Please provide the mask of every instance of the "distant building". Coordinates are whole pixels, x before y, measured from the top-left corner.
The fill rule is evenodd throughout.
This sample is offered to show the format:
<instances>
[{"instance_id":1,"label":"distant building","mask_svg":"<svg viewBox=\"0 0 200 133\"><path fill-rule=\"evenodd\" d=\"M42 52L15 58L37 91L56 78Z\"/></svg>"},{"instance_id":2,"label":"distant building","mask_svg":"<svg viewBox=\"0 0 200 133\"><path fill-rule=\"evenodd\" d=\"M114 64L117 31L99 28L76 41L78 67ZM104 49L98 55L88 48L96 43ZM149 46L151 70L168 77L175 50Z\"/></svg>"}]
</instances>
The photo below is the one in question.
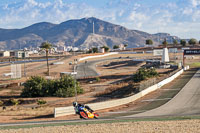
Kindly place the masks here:
<instances>
[{"instance_id":1,"label":"distant building","mask_svg":"<svg viewBox=\"0 0 200 133\"><path fill-rule=\"evenodd\" d=\"M20 58L24 58L29 57L29 52L27 51L15 51L15 57Z\"/></svg>"},{"instance_id":2,"label":"distant building","mask_svg":"<svg viewBox=\"0 0 200 133\"><path fill-rule=\"evenodd\" d=\"M124 44L120 44L119 47L120 50L125 50L125 48Z\"/></svg>"},{"instance_id":3,"label":"distant building","mask_svg":"<svg viewBox=\"0 0 200 133\"><path fill-rule=\"evenodd\" d=\"M101 53L105 53L105 48L101 48L103 47L99 48L99 52Z\"/></svg>"},{"instance_id":4,"label":"distant building","mask_svg":"<svg viewBox=\"0 0 200 133\"><path fill-rule=\"evenodd\" d=\"M80 49L77 47L73 47L72 51L73 50L74 51L78 51Z\"/></svg>"},{"instance_id":5,"label":"distant building","mask_svg":"<svg viewBox=\"0 0 200 133\"><path fill-rule=\"evenodd\" d=\"M9 57L10 56L10 52L8 51L0 51L0 57Z\"/></svg>"},{"instance_id":6,"label":"distant building","mask_svg":"<svg viewBox=\"0 0 200 133\"><path fill-rule=\"evenodd\" d=\"M153 56L162 56L163 52L163 49L154 49L153 52Z\"/></svg>"},{"instance_id":7,"label":"distant building","mask_svg":"<svg viewBox=\"0 0 200 133\"><path fill-rule=\"evenodd\" d=\"M63 51L61 52L66 51L67 51L67 50L66 46L58 46L57 49L57 51Z\"/></svg>"}]
</instances>

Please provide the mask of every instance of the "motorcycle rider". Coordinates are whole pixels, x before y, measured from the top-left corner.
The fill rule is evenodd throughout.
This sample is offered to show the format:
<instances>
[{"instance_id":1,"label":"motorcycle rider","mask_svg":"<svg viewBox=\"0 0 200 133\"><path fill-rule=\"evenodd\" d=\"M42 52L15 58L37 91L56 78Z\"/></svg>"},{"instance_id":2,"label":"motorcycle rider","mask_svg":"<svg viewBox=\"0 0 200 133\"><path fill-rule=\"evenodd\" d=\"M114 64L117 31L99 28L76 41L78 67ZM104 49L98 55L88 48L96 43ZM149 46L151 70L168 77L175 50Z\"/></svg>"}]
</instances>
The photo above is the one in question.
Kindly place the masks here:
<instances>
[{"instance_id":1,"label":"motorcycle rider","mask_svg":"<svg viewBox=\"0 0 200 133\"><path fill-rule=\"evenodd\" d=\"M82 107L87 109L89 110L87 111L94 112L89 106L82 104L78 104L77 102L73 102L74 109L76 114L80 114L80 109L78 108Z\"/></svg>"}]
</instances>

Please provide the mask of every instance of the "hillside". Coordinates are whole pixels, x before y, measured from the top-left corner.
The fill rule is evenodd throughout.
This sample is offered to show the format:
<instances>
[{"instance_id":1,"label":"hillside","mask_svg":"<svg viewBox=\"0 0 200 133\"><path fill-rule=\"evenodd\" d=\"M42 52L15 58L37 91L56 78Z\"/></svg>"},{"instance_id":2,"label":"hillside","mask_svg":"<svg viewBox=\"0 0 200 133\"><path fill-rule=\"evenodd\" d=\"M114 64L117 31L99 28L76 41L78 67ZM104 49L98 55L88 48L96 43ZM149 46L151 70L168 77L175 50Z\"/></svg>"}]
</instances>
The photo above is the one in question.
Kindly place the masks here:
<instances>
[{"instance_id":1,"label":"hillside","mask_svg":"<svg viewBox=\"0 0 200 133\"><path fill-rule=\"evenodd\" d=\"M158 44L159 39L161 42L165 37L168 40L172 40L172 36L166 33L150 34L145 32L134 30L130 30L122 26L113 24L93 17L89 18L86 18L74 20L70 20L59 24L54 24L46 22L37 23L27 27L20 29L0 29L0 49L18 49L26 47L35 47L40 46L43 41L48 41L53 44L56 45L74 46L84 48L89 48L95 46L101 46L106 45L111 48L115 45L123 43L124 44L128 44L128 47L136 47L145 45L145 39L150 39L154 40L154 44ZM94 28L95 34L93 34L93 21L94 23Z\"/></svg>"}]
</instances>

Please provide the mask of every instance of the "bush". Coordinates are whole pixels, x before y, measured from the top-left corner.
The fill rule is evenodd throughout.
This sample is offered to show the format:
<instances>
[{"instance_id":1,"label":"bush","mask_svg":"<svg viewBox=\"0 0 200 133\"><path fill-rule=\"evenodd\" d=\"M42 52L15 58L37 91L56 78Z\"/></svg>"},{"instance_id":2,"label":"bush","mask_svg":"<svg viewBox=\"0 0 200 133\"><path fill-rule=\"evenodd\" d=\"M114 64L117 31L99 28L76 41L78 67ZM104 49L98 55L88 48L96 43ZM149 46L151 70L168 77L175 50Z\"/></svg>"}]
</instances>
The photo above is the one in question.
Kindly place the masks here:
<instances>
[{"instance_id":1,"label":"bush","mask_svg":"<svg viewBox=\"0 0 200 133\"><path fill-rule=\"evenodd\" d=\"M77 81L71 76L65 75L66 76L62 76L59 80L47 80L41 77L37 76L32 77L27 81L25 82L23 92L22 90L21 96L24 97L42 97L51 96L66 97L70 97L75 96L75 86L77 90L77 94L83 93L83 89L82 89Z\"/></svg>"},{"instance_id":2,"label":"bush","mask_svg":"<svg viewBox=\"0 0 200 133\"><path fill-rule=\"evenodd\" d=\"M37 102L38 105L42 105L47 103L45 100L39 99Z\"/></svg>"},{"instance_id":3,"label":"bush","mask_svg":"<svg viewBox=\"0 0 200 133\"><path fill-rule=\"evenodd\" d=\"M99 82L100 82L100 78L98 77L96 77L96 81Z\"/></svg>"},{"instance_id":4,"label":"bush","mask_svg":"<svg viewBox=\"0 0 200 133\"><path fill-rule=\"evenodd\" d=\"M47 84L47 80L46 80L43 78L39 76L32 76L31 78L24 83L24 88L21 94L22 97L41 97L45 95L43 94L47 91L46 90L45 88Z\"/></svg>"},{"instance_id":5,"label":"bush","mask_svg":"<svg viewBox=\"0 0 200 133\"><path fill-rule=\"evenodd\" d=\"M145 69L147 68L140 68L133 77L133 81L135 82L139 82L143 80L146 80L148 78L154 77L158 75L158 74L155 69L156 68Z\"/></svg>"},{"instance_id":6,"label":"bush","mask_svg":"<svg viewBox=\"0 0 200 133\"><path fill-rule=\"evenodd\" d=\"M1 99L0 101L0 106L3 106L4 104L4 103Z\"/></svg>"},{"instance_id":7,"label":"bush","mask_svg":"<svg viewBox=\"0 0 200 133\"><path fill-rule=\"evenodd\" d=\"M187 42L191 45L195 45L197 42L197 40L193 38L191 39Z\"/></svg>"},{"instance_id":8,"label":"bush","mask_svg":"<svg viewBox=\"0 0 200 133\"><path fill-rule=\"evenodd\" d=\"M17 105L21 102L17 99L10 99L10 101L12 104L13 105Z\"/></svg>"},{"instance_id":9,"label":"bush","mask_svg":"<svg viewBox=\"0 0 200 133\"><path fill-rule=\"evenodd\" d=\"M106 53L107 52L108 52L110 48L108 46L104 46L100 48L104 48Z\"/></svg>"},{"instance_id":10,"label":"bush","mask_svg":"<svg viewBox=\"0 0 200 133\"><path fill-rule=\"evenodd\" d=\"M66 76L62 76L60 80L57 82L56 87L57 88L58 88L55 93L57 95L55 96L62 97L70 97L75 96L75 88L76 86L77 94L83 93L83 89L80 87L79 83L75 80L73 80L75 79L71 76L64 75Z\"/></svg>"}]
</instances>

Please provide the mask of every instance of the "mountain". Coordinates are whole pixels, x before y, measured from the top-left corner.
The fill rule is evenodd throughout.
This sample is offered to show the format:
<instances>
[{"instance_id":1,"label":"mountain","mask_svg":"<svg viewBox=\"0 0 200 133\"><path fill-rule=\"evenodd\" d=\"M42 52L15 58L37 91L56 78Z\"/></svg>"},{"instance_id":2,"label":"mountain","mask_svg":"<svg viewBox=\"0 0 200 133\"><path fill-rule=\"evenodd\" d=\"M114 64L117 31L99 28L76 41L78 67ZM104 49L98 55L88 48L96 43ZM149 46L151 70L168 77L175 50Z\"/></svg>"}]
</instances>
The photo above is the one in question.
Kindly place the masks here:
<instances>
[{"instance_id":1,"label":"mountain","mask_svg":"<svg viewBox=\"0 0 200 133\"><path fill-rule=\"evenodd\" d=\"M0 49L8 49L6 50L14 49L18 49L26 47L36 47L40 46L43 41L48 41L54 45L76 46L82 48L90 48L96 46L96 47L101 46L107 45L111 48L115 45L124 44L128 44L128 47L135 47L144 46L146 39L152 39L155 45L162 41L166 38L169 41L173 39L173 38L180 39L177 37L170 36L170 34L164 33L151 34L144 32L136 30L130 30L122 26L114 24L92 17L90 18L86 18L71 20L58 24L54 24L46 22L37 23L27 27L20 29L0 29ZM94 24L94 35L93 32L93 22Z\"/></svg>"}]
</instances>

